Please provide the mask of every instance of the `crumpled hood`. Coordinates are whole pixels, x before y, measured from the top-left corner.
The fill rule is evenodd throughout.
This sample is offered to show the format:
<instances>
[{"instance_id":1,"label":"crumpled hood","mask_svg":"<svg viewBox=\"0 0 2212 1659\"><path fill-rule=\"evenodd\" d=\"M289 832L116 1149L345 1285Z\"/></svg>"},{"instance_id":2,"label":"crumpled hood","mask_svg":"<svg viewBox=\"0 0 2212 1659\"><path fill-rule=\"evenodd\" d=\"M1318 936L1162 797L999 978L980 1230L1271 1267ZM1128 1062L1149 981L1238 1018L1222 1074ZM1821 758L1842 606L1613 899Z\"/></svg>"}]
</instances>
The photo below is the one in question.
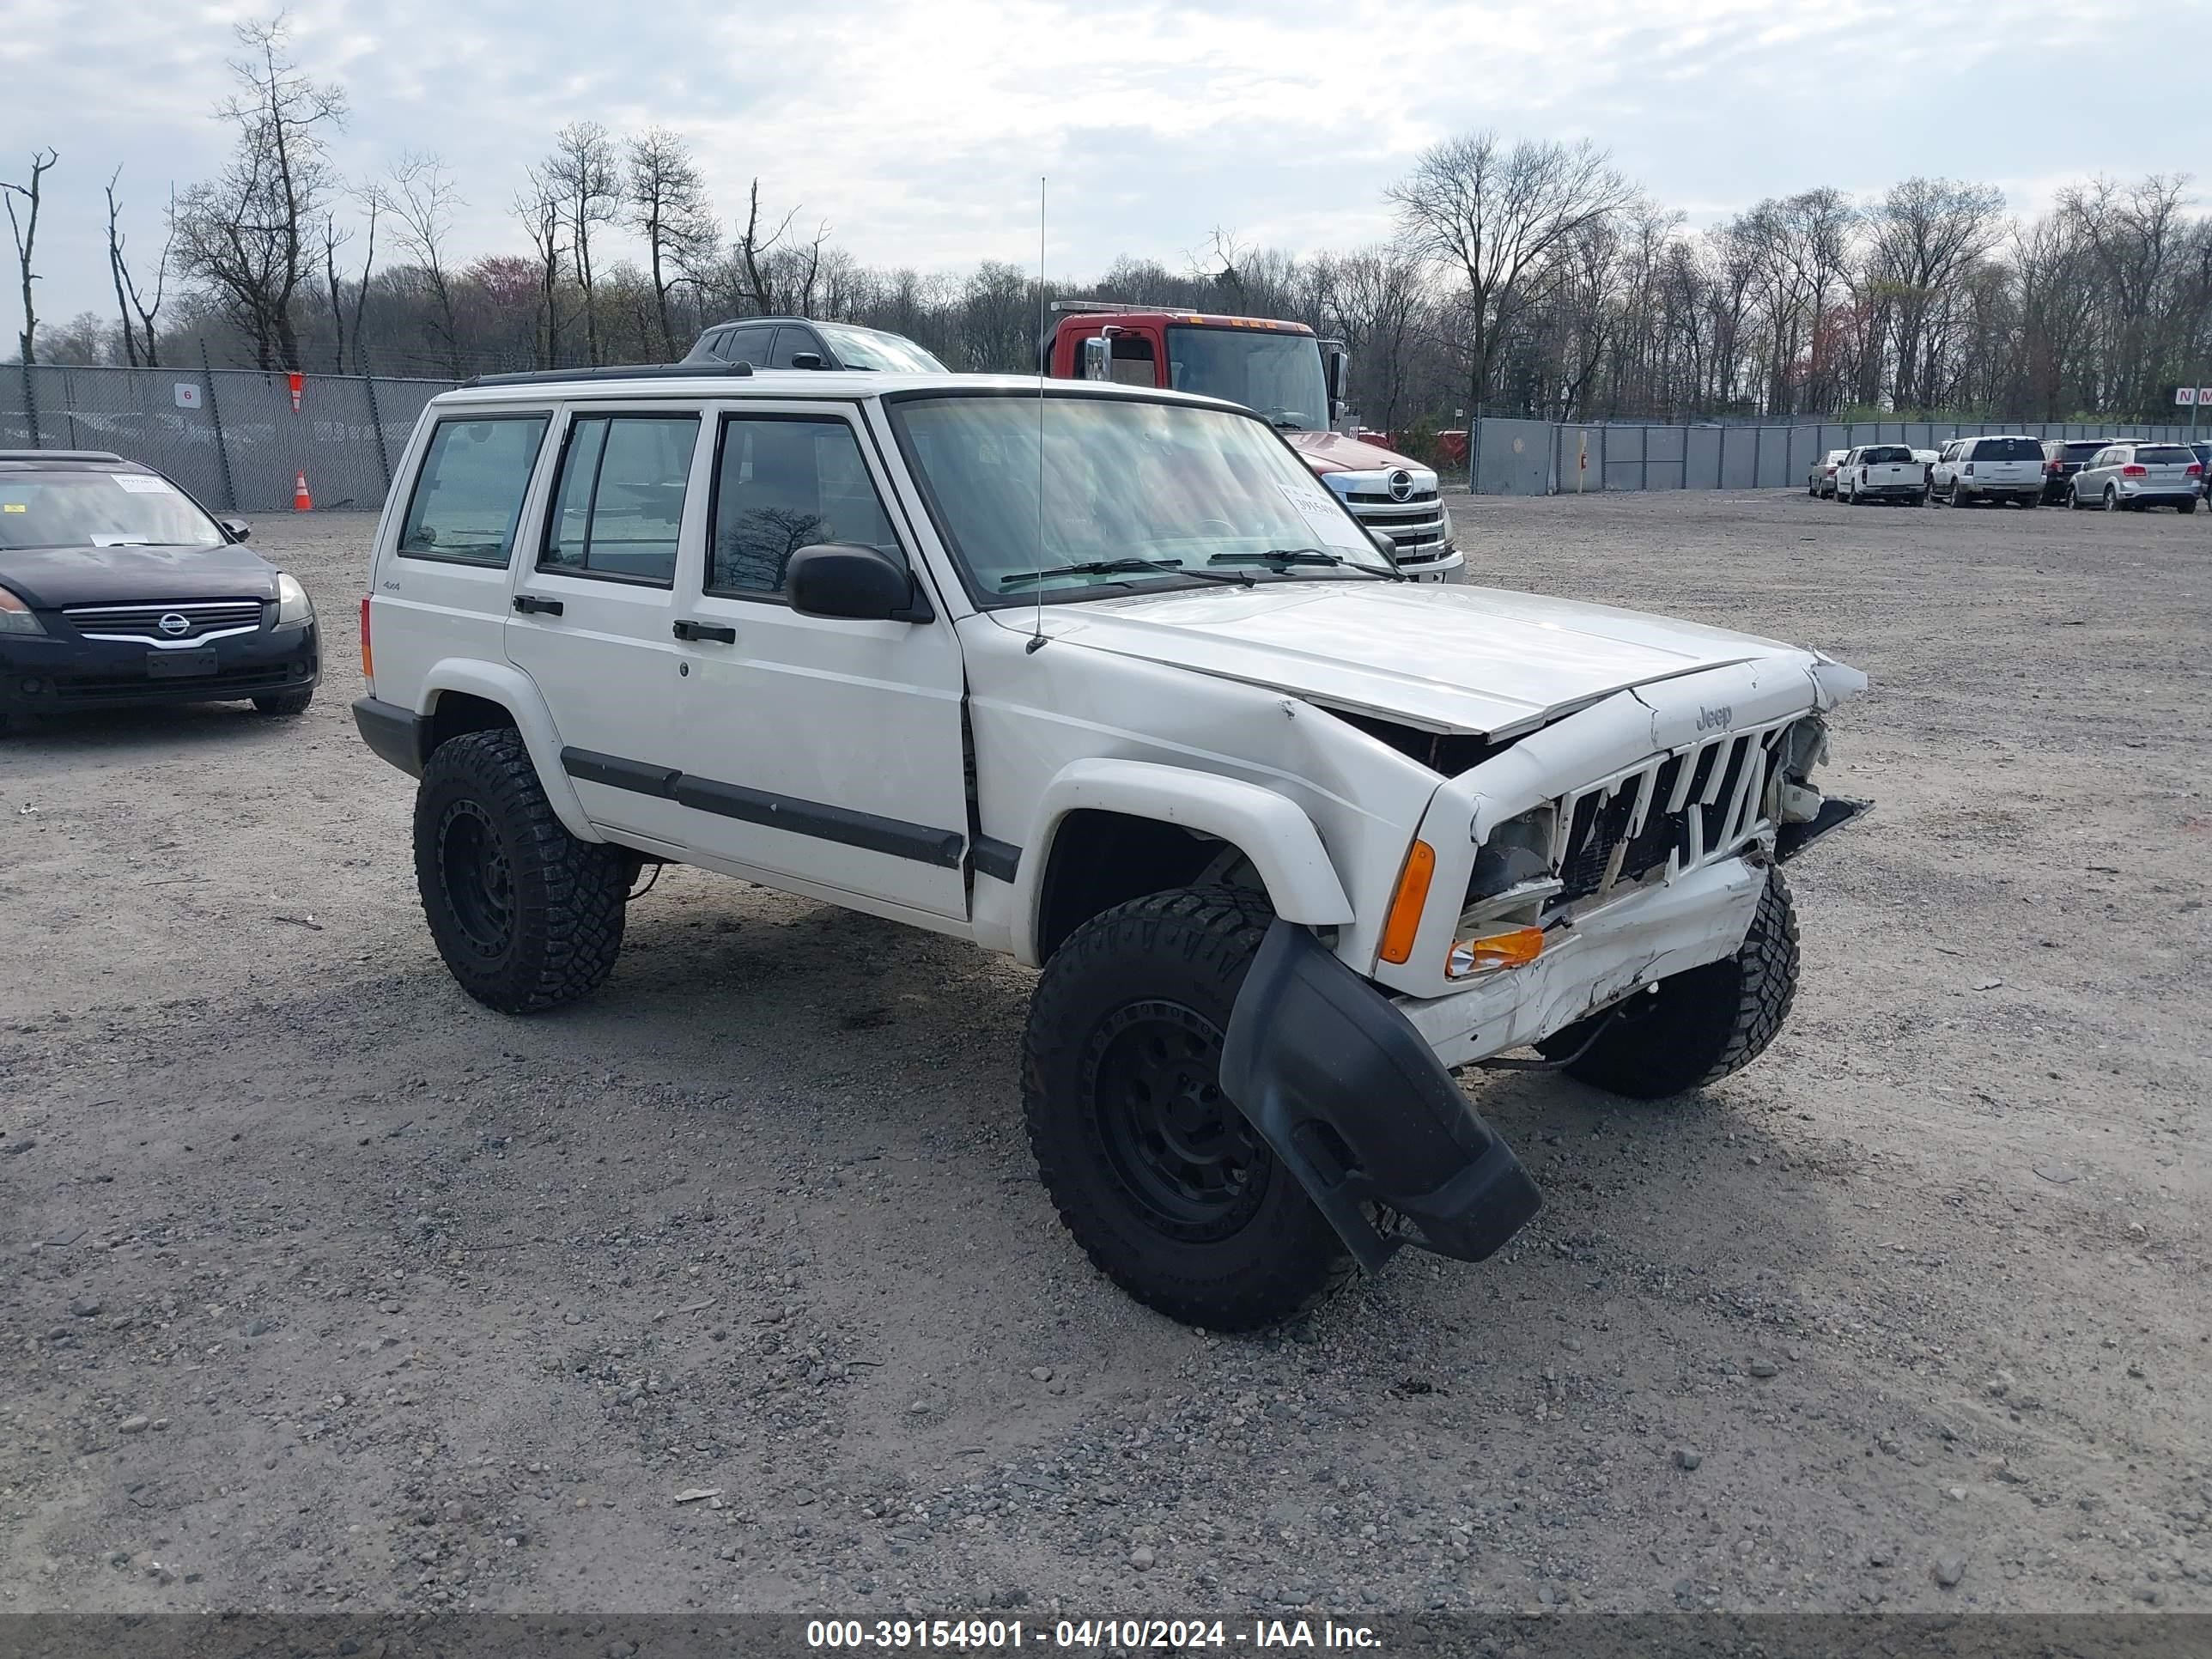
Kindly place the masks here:
<instances>
[{"instance_id":1,"label":"crumpled hood","mask_svg":"<svg viewBox=\"0 0 2212 1659\"><path fill-rule=\"evenodd\" d=\"M1757 659L1815 663L1814 654L1778 641L1639 612L1499 589L1332 580L1136 595L1047 608L1044 631L1058 641L1291 692L1319 702L1437 729L1510 737L1620 689ZM1028 611L996 611L995 621L1025 632L1034 624Z\"/></svg>"},{"instance_id":2,"label":"crumpled hood","mask_svg":"<svg viewBox=\"0 0 2212 1659\"><path fill-rule=\"evenodd\" d=\"M0 581L36 610L88 604L160 603L196 599L276 599L276 568L240 544L228 543L212 547L81 547L0 550Z\"/></svg>"},{"instance_id":3,"label":"crumpled hood","mask_svg":"<svg viewBox=\"0 0 2212 1659\"><path fill-rule=\"evenodd\" d=\"M1429 471L1407 458L1373 443L1327 430L1316 431L1286 431L1282 434L1317 473L1352 471L1372 471L1398 468L1418 471Z\"/></svg>"}]
</instances>

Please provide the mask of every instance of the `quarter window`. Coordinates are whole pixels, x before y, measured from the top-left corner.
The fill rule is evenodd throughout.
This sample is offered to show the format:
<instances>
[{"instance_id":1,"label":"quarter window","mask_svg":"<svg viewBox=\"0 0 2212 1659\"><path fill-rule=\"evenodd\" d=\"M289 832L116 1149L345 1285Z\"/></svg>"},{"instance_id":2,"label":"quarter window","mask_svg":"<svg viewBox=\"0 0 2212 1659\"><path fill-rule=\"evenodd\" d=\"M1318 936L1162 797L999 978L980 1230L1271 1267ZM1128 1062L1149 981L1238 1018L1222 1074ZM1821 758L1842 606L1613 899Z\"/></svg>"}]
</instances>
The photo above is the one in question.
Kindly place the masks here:
<instances>
[{"instance_id":1,"label":"quarter window","mask_svg":"<svg viewBox=\"0 0 2212 1659\"><path fill-rule=\"evenodd\" d=\"M402 556L502 567L509 561L530 479L549 417L541 414L441 421L434 429L403 523L398 550Z\"/></svg>"},{"instance_id":2,"label":"quarter window","mask_svg":"<svg viewBox=\"0 0 2212 1659\"><path fill-rule=\"evenodd\" d=\"M731 417L724 419L720 435L706 592L726 597L769 597L781 594L790 557L803 547L834 542L869 545L897 554L897 541L866 468L852 427L835 417Z\"/></svg>"},{"instance_id":3,"label":"quarter window","mask_svg":"<svg viewBox=\"0 0 2212 1659\"><path fill-rule=\"evenodd\" d=\"M570 424L539 564L543 570L672 586L678 535L698 428L698 416L617 415L578 416Z\"/></svg>"}]
</instances>

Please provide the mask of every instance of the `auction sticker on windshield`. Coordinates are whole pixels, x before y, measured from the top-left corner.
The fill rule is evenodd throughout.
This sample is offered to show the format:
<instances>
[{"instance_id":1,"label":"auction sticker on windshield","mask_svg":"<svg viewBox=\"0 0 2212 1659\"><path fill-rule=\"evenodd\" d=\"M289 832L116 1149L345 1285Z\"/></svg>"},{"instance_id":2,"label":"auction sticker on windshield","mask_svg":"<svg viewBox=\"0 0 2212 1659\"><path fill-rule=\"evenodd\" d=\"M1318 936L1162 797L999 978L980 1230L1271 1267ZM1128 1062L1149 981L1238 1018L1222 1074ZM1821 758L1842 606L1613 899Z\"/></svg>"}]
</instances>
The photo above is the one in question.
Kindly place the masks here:
<instances>
[{"instance_id":1,"label":"auction sticker on windshield","mask_svg":"<svg viewBox=\"0 0 2212 1659\"><path fill-rule=\"evenodd\" d=\"M1355 550L1365 549L1369 544L1359 529L1323 489L1278 483L1277 489L1298 512L1323 544Z\"/></svg>"},{"instance_id":2,"label":"auction sticker on windshield","mask_svg":"<svg viewBox=\"0 0 2212 1659\"><path fill-rule=\"evenodd\" d=\"M119 487L131 493L171 493L172 489L167 481L156 476L143 474L117 473L110 475Z\"/></svg>"}]
</instances>

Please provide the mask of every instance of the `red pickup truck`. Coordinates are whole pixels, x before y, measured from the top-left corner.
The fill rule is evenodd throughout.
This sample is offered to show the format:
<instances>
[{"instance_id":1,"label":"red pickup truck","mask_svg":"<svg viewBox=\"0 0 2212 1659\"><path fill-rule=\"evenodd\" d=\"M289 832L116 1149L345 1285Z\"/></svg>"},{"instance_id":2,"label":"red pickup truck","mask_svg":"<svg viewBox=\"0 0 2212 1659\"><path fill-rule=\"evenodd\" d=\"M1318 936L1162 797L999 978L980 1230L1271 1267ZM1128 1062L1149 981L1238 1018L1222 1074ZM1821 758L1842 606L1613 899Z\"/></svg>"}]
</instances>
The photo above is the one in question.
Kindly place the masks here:
<instances>
[{"instance_id":1,"label":"red pickup truck","mask_svg":"<svg viewBox=\"0 0 2212 1659\"><path fill-rule=\"evenodd\" d=\"M1449 514L1441 500L1436 472L1371 441L1332 429L1342 413L1348 354L1339 342L1321 340L1309 326L1296 322L1193 313L1100 301L1059 301L1054 307L1060 315L1046 345L1047 372L1055 377L1179 389L1238 403L1267 416L1316 473L1362 523L1392 538L1400 567L1420 580L1464 580L1464 558L1454 544Z\"/></svg>"}]
</instances>

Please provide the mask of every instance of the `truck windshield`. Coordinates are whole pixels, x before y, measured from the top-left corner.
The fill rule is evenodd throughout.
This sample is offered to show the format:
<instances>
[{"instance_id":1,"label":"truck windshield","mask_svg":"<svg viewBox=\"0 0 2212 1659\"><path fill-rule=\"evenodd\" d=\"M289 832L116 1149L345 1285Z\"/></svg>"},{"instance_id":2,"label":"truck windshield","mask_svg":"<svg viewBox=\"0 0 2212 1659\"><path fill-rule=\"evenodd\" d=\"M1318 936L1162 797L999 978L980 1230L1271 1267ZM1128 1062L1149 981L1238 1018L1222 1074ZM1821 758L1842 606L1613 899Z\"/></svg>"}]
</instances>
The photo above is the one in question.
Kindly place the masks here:
<instances>
[{"instance_id":1,"label":"truck windshield","mask_svg":"<svg viewBox=\"0 0 2212 1659\"><path fill-rule=\"evenodd\" d=\"M195 503L160 476L140 471L58 471L0 472L0 549L133 546L206 547L223 544L224 534Z\"/></svg>"},{"instance_id":2,"label":"truck windshield","mask_svg":"<svg viewBox=\"0 0 2212 1659\"><path fill-rule=\"evenodd\" d=\"M1283 428L1316 430L1328 425L1327 396L1318 343L1313 337L1240 329L1177 325L1166 330L1171 385L1175 389L1224 399L1254 410Z\"/></svg>"},{"instance_id":3,"label":"truck windshield","mask_svg":"<svg viewBox=\"0 0 2212 1659\"><path fill-rule=\"evenodd\" d=\"M1284 445L1255 419L1223 410L1128 398L1075 395L1038 398L979 393L889 401L892 422L943 538L962 566L975 599L984 606L1085 598L1221 580L1225 568L1255 581L1359 580L1394 571L1364 530ZM1043 512L1038 511L1042 432Z\"/></svg>"}]
</instances>

